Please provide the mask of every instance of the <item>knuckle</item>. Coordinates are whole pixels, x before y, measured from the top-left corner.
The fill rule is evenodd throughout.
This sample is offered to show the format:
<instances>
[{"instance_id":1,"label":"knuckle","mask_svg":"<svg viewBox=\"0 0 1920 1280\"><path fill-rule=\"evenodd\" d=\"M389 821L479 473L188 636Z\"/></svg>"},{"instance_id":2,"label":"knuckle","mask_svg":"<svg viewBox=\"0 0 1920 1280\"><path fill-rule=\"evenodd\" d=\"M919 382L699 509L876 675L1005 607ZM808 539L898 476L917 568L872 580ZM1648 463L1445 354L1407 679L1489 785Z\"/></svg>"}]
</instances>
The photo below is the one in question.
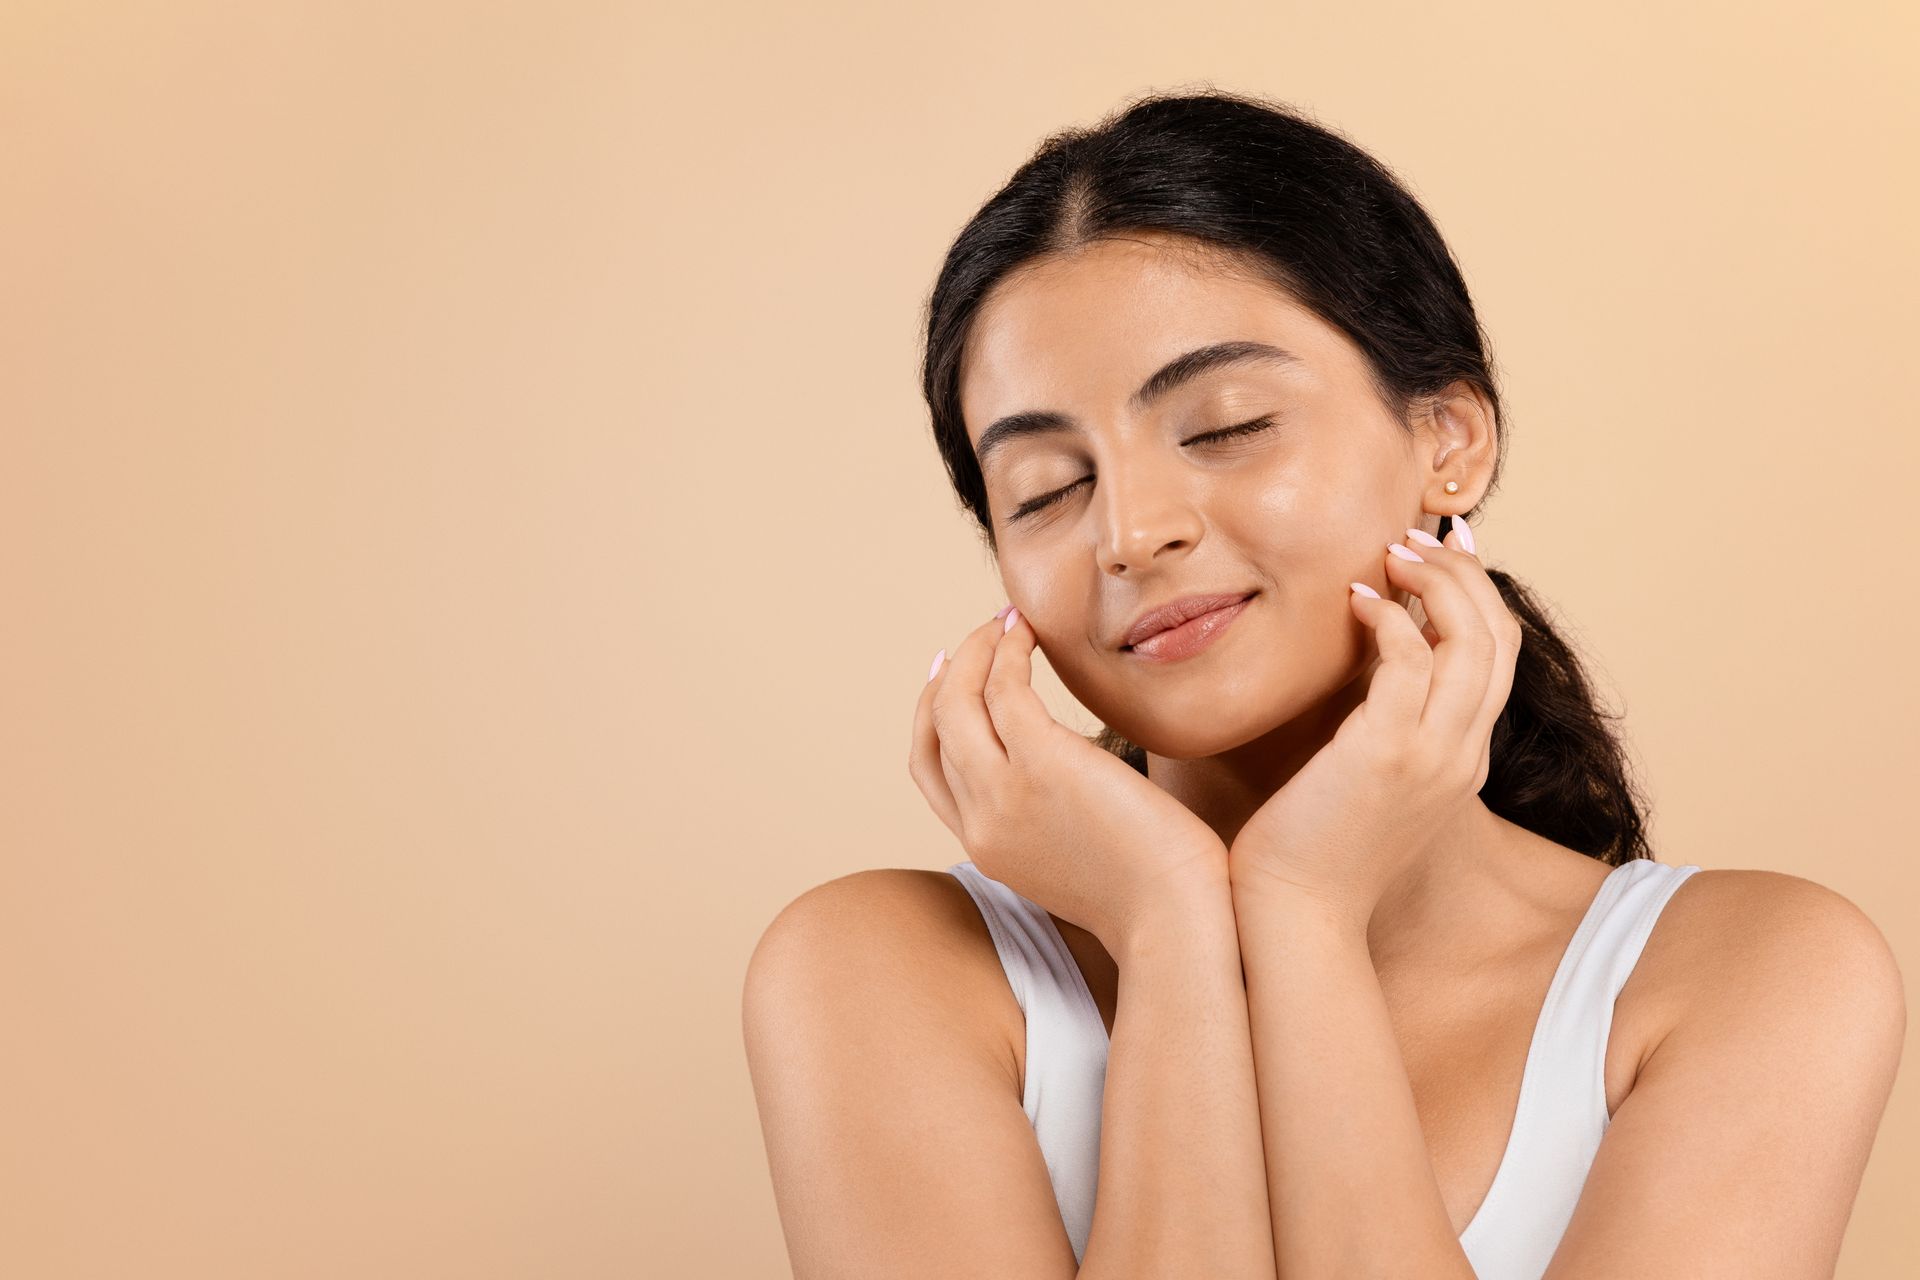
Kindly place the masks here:
<instances>
[{"instance_id":1,"label":"knuckle","mask_svg":"<svg viewBox=\"0 0 1920 1280\"><path fill-rule=\"evenodd\" d=\"M989 678L983 689L983 701L990 710L998 709L1003 710L1010 706L1015 689L1012 679L1005 677L995 676Z\"/></svg>"},{"instance_id":2,"label":"knuckle","mask_svg":"<svg viewBox=\"0 0 1920 1280\"><path fill-rule=\"evenodd\" d=\"M1001 850L1000 826L990 814L983 812L979 806L972 806L961 813L962 842L972 858L984 870L999 863Z\"/></svg>"},{"instance_id":3,"label":"knuckle","mask_svg":"<svg viewBox=\"0 0 1920 1280\"><path fill-rule=\"evenodd\" d=\"M1448 745L1422 739L1410 750L1404 766L1416 776L1427 778L1440 777L1451 778L1458 768L1460 753L1450 749Z\"/></svg>"},{"instance_id":4,"label":"knuckle","mask_svg":"<svg viewBox=\"0 0 1920 1280\"><path fill-rule=\"evenodd\" d=\"M1381 743L1373 751L1372 768L1391 782L1396 782L1412 776L1415 770L1414 746L1396 738Z\"/></svg>"},{"instance_id":5,"label":"knuckle","mask_svg":"<svg viewBox=\"0 0 1920 1280\"><path fill-rule=\"evenodd\" d=\"M1019 810L1008 803L1008 795L1005 788L996 788L977 797L972 809L971 819L979 839L990 848L1003 849L1011 845L1022 825L1018 818Z\"/></svg>"}]
</instances>

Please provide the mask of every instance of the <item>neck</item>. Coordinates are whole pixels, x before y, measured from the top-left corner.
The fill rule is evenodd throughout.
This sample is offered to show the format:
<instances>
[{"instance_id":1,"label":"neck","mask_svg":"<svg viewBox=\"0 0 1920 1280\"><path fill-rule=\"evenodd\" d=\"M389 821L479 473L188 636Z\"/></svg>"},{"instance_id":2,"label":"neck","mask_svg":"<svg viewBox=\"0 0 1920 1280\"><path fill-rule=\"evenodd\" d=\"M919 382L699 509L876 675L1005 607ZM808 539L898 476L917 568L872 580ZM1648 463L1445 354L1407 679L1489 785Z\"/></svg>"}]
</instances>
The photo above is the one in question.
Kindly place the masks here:
<instances>
[{"instance_id":1,"label":"neck","mask_svg":"<svg viewBox=\"0 0 1920 1280\"><path fill-rule=\"evenodd\" d=\"M1539 838L1495 814L1475 795L1435 837L1426 852L1384 890L1369 922L1368 943L1377 967L1417 963L1438 953L1472 948L1484 926L1484 908L1527 869L1516 865ZM1209 758L1177 759L1147 753L1148 777L1208 823L1229 847L1247 819L1327 742L1363 694L1350 688L1318 710L1248 744Z\"/></svg>"}]
</instances>

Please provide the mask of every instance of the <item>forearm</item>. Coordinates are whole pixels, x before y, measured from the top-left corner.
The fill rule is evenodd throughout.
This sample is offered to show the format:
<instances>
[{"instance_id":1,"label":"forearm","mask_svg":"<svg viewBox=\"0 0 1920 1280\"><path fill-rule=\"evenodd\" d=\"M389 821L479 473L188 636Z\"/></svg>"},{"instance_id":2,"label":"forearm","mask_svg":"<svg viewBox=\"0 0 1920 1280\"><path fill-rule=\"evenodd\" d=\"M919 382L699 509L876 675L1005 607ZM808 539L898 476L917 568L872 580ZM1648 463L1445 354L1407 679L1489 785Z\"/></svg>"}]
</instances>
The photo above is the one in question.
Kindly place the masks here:
<instances>
[{"instance_id":1,"label":"forearm","mask_svg":"<svg viewBox=\"0 0 1920 1280\"><path fill-rule=\"evenodd\" d=\"M1452 1229L1421 1130L1410 1084L1364 934L1274 886L1234 887L1233 896L1245 978L1270 1205L1281 1280L1384 1277L1473 1277L1473 1270Z\"/></svg>"},{"instance_id":2,"label":"forearm","mask_svg":"<svg viewBox=\"0 0 1920 1280\"><path fill-rule=\"evenodd\" d=\"M1224 881L1175 905L1119 943L1116 952L1120 990L1106 1070L1096 1205L1080 1276L1105 1280L1138 1277L1202 1276L1224 1280L1273 1280L1275 1269L1247 1007L1230 891Z\"/></svg>"}]
</instances>

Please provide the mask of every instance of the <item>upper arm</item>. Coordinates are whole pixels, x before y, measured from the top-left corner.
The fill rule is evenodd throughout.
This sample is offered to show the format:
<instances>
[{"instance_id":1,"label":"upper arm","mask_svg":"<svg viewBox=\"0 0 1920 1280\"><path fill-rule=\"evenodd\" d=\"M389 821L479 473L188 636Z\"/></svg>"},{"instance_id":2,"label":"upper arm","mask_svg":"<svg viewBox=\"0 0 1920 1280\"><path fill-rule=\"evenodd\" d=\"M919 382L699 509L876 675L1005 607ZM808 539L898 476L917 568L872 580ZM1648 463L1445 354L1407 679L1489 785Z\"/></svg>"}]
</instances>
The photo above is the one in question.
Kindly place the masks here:
<instances>
[{"instance_id":1,"label":"upper arm","mask_svg":"<svg viewBox=\"0 0 1920 1280\"><path fill-rule=\"evenodd\" d=\"M996 964L997 994L985 982L977 943L992 947L964 886L941 884L936 873L890 869L860 872L811 889L782 910L763 935L749 964L743 999L743 1031L782 1227L797 1280L991 1275L1016 1280L1051 1280L1076 1274L1074 1258L1035 1136L1022 1106L1006 1034L996 1031L988 995L1012 1000Z\"/></svg>"},{"instance_id":2,"label":"upper arm","mask_svg":"<svg viewBox=\"0 0 1920 1280\"><path fill-rule=\"evenodd\" d=\"M1775 872L1698 872L1676 897L1712 875L1705 907L1716 927L1688 948L1691 996L1686 1012L1652 1052L1606 1131L1567 1229L1546 1275L1551 1280L1626 1275L1830 1277L1899 1061L1905 1025L1904 987L1891 950L1873 922L1846 898L1811 881Z\"/></svg>"}]
</instances>

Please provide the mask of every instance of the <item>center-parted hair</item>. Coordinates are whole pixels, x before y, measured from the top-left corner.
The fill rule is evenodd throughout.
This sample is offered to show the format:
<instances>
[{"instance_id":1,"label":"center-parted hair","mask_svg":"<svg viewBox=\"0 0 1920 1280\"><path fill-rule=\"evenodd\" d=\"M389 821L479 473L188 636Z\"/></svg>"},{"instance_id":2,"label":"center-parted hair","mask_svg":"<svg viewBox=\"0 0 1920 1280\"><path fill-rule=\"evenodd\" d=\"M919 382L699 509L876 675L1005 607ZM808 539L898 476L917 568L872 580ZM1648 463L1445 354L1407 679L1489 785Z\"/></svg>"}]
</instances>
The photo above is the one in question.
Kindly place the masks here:
<instances>
[{"instance_id":1,"label":"center-parted hair","mask_svg":"<svg viewBox=\"0 0 1920 1280\"><path fill-rule=\"evenodd\" d=\"M998 552L985 486L960 410L959 371L974 317L992 289L1018 270L1102 240L1149 232L1174 235L1233 270L1256 273L1358 345L1379 400L1410 434L1418 412L1462 380L1487 396L1500 429L1492 479L1472 518L1496 490L1509 439L1486 339L1461 272L1429 215L1387 168L1356 145L1292 107L1241 94L1210 90L1139 97L1093 126L1054 132L968 222L951 245L927 302L922 380L936 443L960 503ZM1612 865L1649 855L1642 809L1611 714L1599 706L1579 659L1530 590L1500 569L1486 570L1524 631L1511 692L1491 734L1489 775L1479 794L1490 810L1519 826ZM1145 751L1105 727L1093 740L1146 773Z\"/></svg>"}]
</instances>

